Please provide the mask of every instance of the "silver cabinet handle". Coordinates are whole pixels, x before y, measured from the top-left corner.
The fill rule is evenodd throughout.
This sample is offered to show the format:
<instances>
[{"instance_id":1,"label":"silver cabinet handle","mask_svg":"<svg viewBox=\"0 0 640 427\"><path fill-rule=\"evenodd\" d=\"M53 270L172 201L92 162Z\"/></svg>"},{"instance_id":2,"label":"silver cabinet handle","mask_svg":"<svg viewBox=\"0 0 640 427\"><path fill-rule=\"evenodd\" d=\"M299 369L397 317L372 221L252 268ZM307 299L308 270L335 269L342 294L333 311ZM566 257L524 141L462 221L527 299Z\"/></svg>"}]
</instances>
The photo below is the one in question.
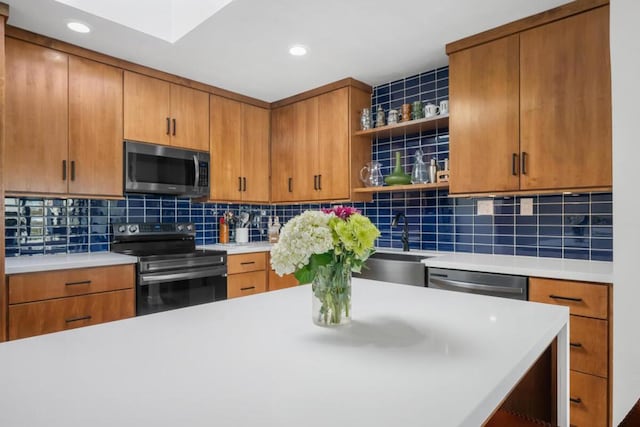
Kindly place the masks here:
<instances>
[{"instance_id":1,"label":"silver cabinet handle","mask_svg":"<svg viewBox=\"0 0 640 427\"><path fill-rule=\"evenodd\" d=\"M523 289L488 285L477 284L457 281L449 280L438 279L431 277L428 282L445 287L449 287L473 290L502 293L509 294L517 294L519 295L523 293Z\"/></svg>"}]
</instances>

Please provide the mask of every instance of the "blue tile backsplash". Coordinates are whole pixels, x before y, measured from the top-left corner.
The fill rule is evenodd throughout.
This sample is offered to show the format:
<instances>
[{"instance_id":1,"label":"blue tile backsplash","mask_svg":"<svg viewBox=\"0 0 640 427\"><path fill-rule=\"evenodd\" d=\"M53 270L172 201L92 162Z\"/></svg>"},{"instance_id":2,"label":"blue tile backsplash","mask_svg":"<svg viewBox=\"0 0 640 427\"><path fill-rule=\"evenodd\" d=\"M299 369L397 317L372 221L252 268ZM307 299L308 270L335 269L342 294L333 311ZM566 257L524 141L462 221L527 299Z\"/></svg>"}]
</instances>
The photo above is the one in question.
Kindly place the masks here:
<instances>
[{"instance_id":1,"label":"blue tile backsplash","mask_svg":"<svg viewBox=\"0 0 640 427\"><path fill-rule=\"evenodd\" d=\"M382 233L376 245L383 247L401 248L401 227L391 228L391 221L395 213L401 211L406 214L410 235L410 248L415 249L611 261L613 257L612 214L612 193L599 193L572 195L548 195L494 198L494 216L477 215L477 198L449 198L446 190L376 193L371 203L351 203L372 219ZM124 200L5 198L5 239L7 256L73 252L96 252L109 250L112 234L110 224L125 222L195 222L198 244L216 243L218 239L218 220L224 211L249 210L263 215L259 228L252 227L250 239L254 241L266 239L267 216L278 216L285 221L307 209L316 209L327 206L318 204L259 206L191 202L185 198L146 196L129 196ZM436 103L448 98L448 68L444 67L375 87L372 96L372 112L380 105L386 111L417 100ZM410 173L414 153L418 147L427 155L425 161L435 157L441 167L449 152L449 134L447 128L390 138L375 138L372 142L372 157L383 165L383 176L391 172L395 152L400 151L405 172ZM520 215L520 201L524 198L533 198L533 215Z\"/></svg>"}]
</instances>

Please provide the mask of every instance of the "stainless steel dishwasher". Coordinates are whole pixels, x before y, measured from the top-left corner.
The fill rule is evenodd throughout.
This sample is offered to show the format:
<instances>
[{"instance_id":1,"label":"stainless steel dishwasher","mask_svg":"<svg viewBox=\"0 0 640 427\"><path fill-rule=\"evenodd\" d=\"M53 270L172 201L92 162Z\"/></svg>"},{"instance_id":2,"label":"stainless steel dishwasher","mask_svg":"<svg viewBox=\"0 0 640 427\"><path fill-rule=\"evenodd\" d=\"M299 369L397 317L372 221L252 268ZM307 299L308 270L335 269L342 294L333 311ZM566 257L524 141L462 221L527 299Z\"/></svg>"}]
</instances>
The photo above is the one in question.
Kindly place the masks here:
<instances>
[{"instance_id":1,"label":"stainless steel dishwasher","mask_svg":"<svg viewBox=\"0 0 640 427\"><path fill-rule=\"evenodd\" d=\"M477 294L501 297L520 300L528 300L528 277L501 274L477 272L428 267L428 281L427 286L432 288Z\"/></svg>"}]
</instances>

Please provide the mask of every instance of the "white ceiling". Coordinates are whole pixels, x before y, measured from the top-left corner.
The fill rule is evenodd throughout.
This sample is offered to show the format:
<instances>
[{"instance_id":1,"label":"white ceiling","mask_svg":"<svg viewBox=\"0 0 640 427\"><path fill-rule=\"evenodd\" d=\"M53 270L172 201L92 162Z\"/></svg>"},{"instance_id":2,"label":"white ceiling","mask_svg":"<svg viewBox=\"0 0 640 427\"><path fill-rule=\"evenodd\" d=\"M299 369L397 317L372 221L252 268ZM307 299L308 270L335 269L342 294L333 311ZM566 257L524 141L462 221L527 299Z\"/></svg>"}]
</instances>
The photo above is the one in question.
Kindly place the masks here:
<instances>
[{"instance_id":1,"label":"white ceiling","mask_svg":"<svg viewBox=\"0 0 640 427\"><path fill-rule=\"evenodd\" d=\"M92 0L54 0L78 9L92 15L112 21L161 39L170 43L174 43L233 0Z\"/></svg>"},{"instance_id":2,"label":"white ceiling","mask_svg":"<svg viewBox=\"0 0 640 427\"><path fill-rule=\"evenodd\" d=\"M567 0L349 0L234 0L178 40L172 43L52 0L1 0L11 5L9 24L107 54L270 102L346 77L353 77L373 86L448 64L443 46L447 43L562 4ZM184 8L183 15L204 17L206 13L194 6L195 0L157 0L147 10L137 9L135 14L143 22L158 14L157 5L169 2ZM79 20L93 28L90 34L73 33L65 27L69 20ZM290 46L298 43L309 46L309 53L303 57L293 57L287 52ZM119 0L110 4L139 2Z\"/></svg>"}]
</instances>

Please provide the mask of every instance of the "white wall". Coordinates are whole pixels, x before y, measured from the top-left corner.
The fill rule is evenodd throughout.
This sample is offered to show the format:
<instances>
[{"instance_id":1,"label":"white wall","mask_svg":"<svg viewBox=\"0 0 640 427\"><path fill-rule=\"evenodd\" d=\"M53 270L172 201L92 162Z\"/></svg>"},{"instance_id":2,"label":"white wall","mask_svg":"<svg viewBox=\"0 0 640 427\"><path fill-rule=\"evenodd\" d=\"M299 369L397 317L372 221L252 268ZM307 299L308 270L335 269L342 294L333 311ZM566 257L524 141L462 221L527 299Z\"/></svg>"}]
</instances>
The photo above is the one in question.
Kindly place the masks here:
<instances>
[{"instance_id":1,"label":"white wall","mask_svg":"<svg viewBox=\"0 0 640 427\"><path fill-rule=\"evenodd\" d=\"M640 182L640 87L640 51L638 45L640 41L640 2L636 0L611 0L611 46L613 113L613 154L614 282L614 312L613 409L613 425L617 426L640 396Z\"/></svg>"}]
</instances>

